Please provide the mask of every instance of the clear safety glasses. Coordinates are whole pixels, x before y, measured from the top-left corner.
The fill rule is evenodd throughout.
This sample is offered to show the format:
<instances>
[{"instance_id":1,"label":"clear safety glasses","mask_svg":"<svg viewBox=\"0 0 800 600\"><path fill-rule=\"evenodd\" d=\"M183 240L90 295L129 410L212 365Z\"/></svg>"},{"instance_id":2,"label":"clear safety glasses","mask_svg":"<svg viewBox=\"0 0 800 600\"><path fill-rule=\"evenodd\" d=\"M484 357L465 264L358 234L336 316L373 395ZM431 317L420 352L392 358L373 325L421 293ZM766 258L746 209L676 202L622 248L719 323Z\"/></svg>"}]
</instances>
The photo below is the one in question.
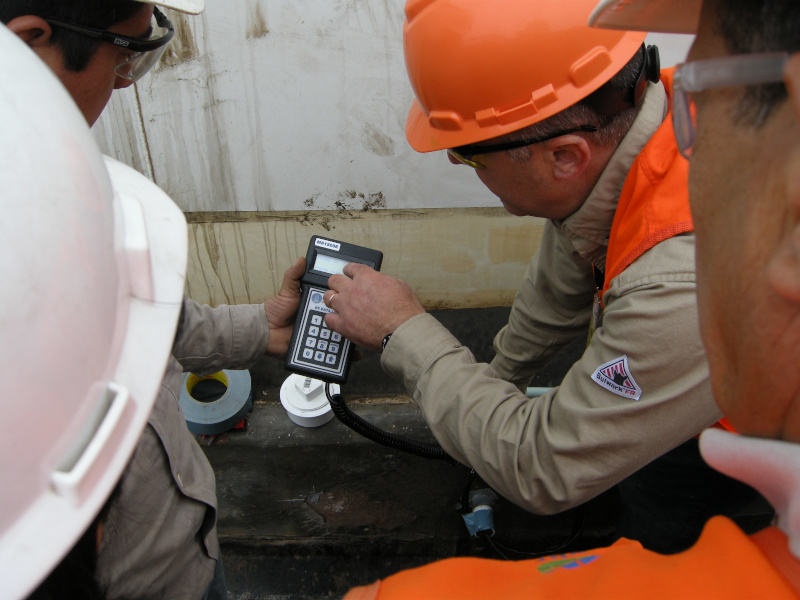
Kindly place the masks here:
<instances>
[{"instance_id":1,"label":"clear safety glasses","mask_svg":"<svg viewBox=\"0 0 800 600\"><path fill-rule=\"evenodd\" d=\"M574 128L558 131L536 138L489 145L470 144L447 150L448 154L461 163L476 169L486 169L485 165L477 161L473 160L474 156L487 154L511 150L528 146L550 140L560 136L582 131L585 132L597 132L597 127L590 125L584 125Z\"/></svg>"},{"instance_id":2,"label":"clear safety glasses","mask_svg":"<svg viewBox=\"0 0 800 600\"><path fill-rule=\"evenodd\" d=\"M149 71L158 61L165 51L174 34L174 28L168 18L155 6L153 12L151 31L148 39L128 37L105 30L97 29L54 19L45 19L49 24L64 29L121 47L132 51L131 55L115 66L114 70L117 75L132 82L136 81Z\"/></svg>"},{"instance_id":3,"label":"clear safety glasses","mask_svg":"<svg viewBox=\"0 0 800 600\"><path fill-rule=\"evenodd\" d=\"M782 81L784 67L789 55L784 52L728 56L686 63L678 66L674 72L673 92L674 96L673 125L678 147L682 155L688 160L691 156L695 137L696 119L696 110L691 93L705 90L731 86L776 83Z\"/></svg>"}]
</instances>

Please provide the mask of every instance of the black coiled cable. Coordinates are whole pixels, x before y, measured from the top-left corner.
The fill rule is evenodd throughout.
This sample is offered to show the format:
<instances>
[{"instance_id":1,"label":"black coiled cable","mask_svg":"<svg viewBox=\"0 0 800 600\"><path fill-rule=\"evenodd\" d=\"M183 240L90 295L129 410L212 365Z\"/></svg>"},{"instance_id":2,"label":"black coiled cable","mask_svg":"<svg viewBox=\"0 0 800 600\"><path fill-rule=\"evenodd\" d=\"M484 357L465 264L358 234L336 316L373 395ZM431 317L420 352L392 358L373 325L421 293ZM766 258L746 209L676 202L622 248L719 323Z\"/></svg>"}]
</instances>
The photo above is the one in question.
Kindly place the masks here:
<instances>
[{"instance_id":1,"label":"black coiled cable","mask_svg":"<svg viewBox=\"0 0 800 600\"><path fill-rule=\"evenodd\" d=\"M410 439L400 435L390 433L382 430L366 421L349 409L340 393L332 394L330 388L331 384L325 383L325 392L334 414L342 423L361 435L379 444L399 449L425 458L442 459L456 462L440 446Z\"/></svg>"}]
</instances>

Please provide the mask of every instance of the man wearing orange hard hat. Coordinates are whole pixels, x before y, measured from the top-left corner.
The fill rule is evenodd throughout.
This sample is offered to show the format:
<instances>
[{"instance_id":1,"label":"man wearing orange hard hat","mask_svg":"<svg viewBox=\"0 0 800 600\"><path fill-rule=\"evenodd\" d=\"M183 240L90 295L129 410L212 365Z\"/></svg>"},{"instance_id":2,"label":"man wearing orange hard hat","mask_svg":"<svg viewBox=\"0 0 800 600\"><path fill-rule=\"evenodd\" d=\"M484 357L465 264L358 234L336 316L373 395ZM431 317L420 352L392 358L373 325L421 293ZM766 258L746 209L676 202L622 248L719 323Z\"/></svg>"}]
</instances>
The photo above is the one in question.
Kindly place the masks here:
<instances>
[{"instance_id":1,"label":"man wearing orange hard hat","mask_svg":"<svg viewBox=\"0 0 800 600\"><path fill-rule=\"evenodd\" d=\"M401 573L349 594L347 600L530 598L612 598L795 599L800 597L800 414L797 407L800 391L800 182L800 5L795 0L603 0L592 15L592 23L602 26L697 34L687 63L676 70L674 123L679 148L690 160L691 209L697 228L698 297L702 335L708 351L712 383L719 406L741 435L710 428L701 437L701 451L712 467L754 485L776 506L777 524L749 536L724 517L713 517L692 549L672 556L660 556L626 540L598 550L517 562L453 559Z\"/></svg>"},{"instance_id":2,"label":"man wearing orange hard hat","mask_svg":"<svg viewBox=\"0 0 800 600\"><path fill-rule=\"evenodd\" d=\"M382 349L382 367L406 384L445 451L472 468L497 492L534 513L551 514L579 505L618 484L623 508L618 534L638 539L651 549L676 552L694 542L706 517L718 511L736 515L738 503L761 502L767 522L771 511L753 491L710 470L699 457L695 435L721 418L710 391L707 363L698 330L694 262L695 241L687 194L687 162L678 153L669 119L671 70L660 71L657 49L644 47L645 33L592 29L586 24L595 0L498 1L408 0L404 33L406 65L415 96L405 127L409 143L420 152L447 150L451 162L467 164L512 214L546 217L542 242L515 299L508 323L494 338L496 355L490 365L476 363L471 353L425 311L408 285L354 264L329 280L335 313L326 317L330 327L367 348ZM567 344L594 328L589 345L558 386L535 400L519 390Z\"/></svg>"}]
</instances>

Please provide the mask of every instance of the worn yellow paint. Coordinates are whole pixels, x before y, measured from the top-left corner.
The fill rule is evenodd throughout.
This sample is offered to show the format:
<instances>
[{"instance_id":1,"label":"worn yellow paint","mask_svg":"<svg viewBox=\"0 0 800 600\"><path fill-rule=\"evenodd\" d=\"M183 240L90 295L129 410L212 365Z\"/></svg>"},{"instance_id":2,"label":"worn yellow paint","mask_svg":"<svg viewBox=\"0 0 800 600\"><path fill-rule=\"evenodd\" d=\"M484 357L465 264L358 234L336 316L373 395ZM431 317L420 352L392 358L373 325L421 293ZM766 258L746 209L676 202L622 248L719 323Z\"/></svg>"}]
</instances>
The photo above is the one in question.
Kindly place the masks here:
<instances>
[{"instance_id":1,"label":"worn yellow paint","mask_svg":"<svg viewBox=\"0 0 800 600\"><path fill-rule=\"evenodd\" d=\"M532 256L537 250L541 242L541 226L532 232L529 224L516 224L490 229L488 235L488 250L489 258L493 264L501 264L506 262L518 260L520 256Z\"/></svg>"},{"instance_id":2,"label":"worn yellow paint","mask_svg":"<svg viewBox=\"0 0 800 600\"><path fill-rule=\"evenodd\" d=\"M460 209L282 212L188 213L189 255L187 295L199 302L211 304L263 302L279 289L283 273L297 257L305 255L310 237L315 234L379 249L385 253L382 272L408 282L427 308L467 308L510 305L529 261L541 237L542 219L513 217L500 208L466 208Z\"/></svg>"},{"instance_id":3,"label":"worn yellow paint","mask_svg":"<svg viewBox=\"0 0 800 600\"><path fill-rule=\"evenodd\" d=\"M474 271L477 265L474 259L467 254L453 254L442 256L440 260L440 264L443 271L449 273L468 273Z\"/></svg>"}]
</instances>

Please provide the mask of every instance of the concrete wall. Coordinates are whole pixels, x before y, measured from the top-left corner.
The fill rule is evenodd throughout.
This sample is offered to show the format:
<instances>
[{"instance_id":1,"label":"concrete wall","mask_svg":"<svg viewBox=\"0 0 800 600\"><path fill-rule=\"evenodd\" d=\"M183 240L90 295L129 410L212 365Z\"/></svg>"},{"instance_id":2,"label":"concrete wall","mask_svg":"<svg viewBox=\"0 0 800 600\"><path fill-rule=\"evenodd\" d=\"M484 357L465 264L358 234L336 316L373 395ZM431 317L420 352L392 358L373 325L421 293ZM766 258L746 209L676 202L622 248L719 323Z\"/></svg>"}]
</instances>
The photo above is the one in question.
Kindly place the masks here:
<instances>
[{"instance_id":1,"label":"concrete wall","mask_svg":"<svg viewBox=\"0 0 800 600\"><path fill-rule=\"evenodd\" d=\"M103 150L145 173L170 194L188 216L191 242L188 294L200 302L257 302L274 293L284 269L304 250L314 233L379 248L385 252L384 271L409 281L429 307L508 305L541 236L541 220L507 216L494 196L477 180L471 168L451 166L444 153L419 155L406 144L403 128L412 93L406 79L402 48L403 0L208 0L205 12L196 18L170 12L177 34L161 63L138 84L116 93L94 130ZM685 53L686 40L660 37L668 42L664 64L675 62Z\"/></svg>"},{"instance_id":2,"label":"concrete wall","mask_svg":"<svg viewBox=\"0 0 800 600\"><path fill-rule=\"evenodd\" d=\"M367 212L355 210L266 213L189 213L189 265L187 294L196 300L213 304L227 303L260 302L278 289L284 271L297 257L305 255L309 238L316 234L384 250L383 272L409 282L428 308L464 308L509 305L528 261L540 244L542 220L532 218L520 219L508 216L502 208L473 208L469 209L384 210Z\"/></svg>"}]
</instances>

